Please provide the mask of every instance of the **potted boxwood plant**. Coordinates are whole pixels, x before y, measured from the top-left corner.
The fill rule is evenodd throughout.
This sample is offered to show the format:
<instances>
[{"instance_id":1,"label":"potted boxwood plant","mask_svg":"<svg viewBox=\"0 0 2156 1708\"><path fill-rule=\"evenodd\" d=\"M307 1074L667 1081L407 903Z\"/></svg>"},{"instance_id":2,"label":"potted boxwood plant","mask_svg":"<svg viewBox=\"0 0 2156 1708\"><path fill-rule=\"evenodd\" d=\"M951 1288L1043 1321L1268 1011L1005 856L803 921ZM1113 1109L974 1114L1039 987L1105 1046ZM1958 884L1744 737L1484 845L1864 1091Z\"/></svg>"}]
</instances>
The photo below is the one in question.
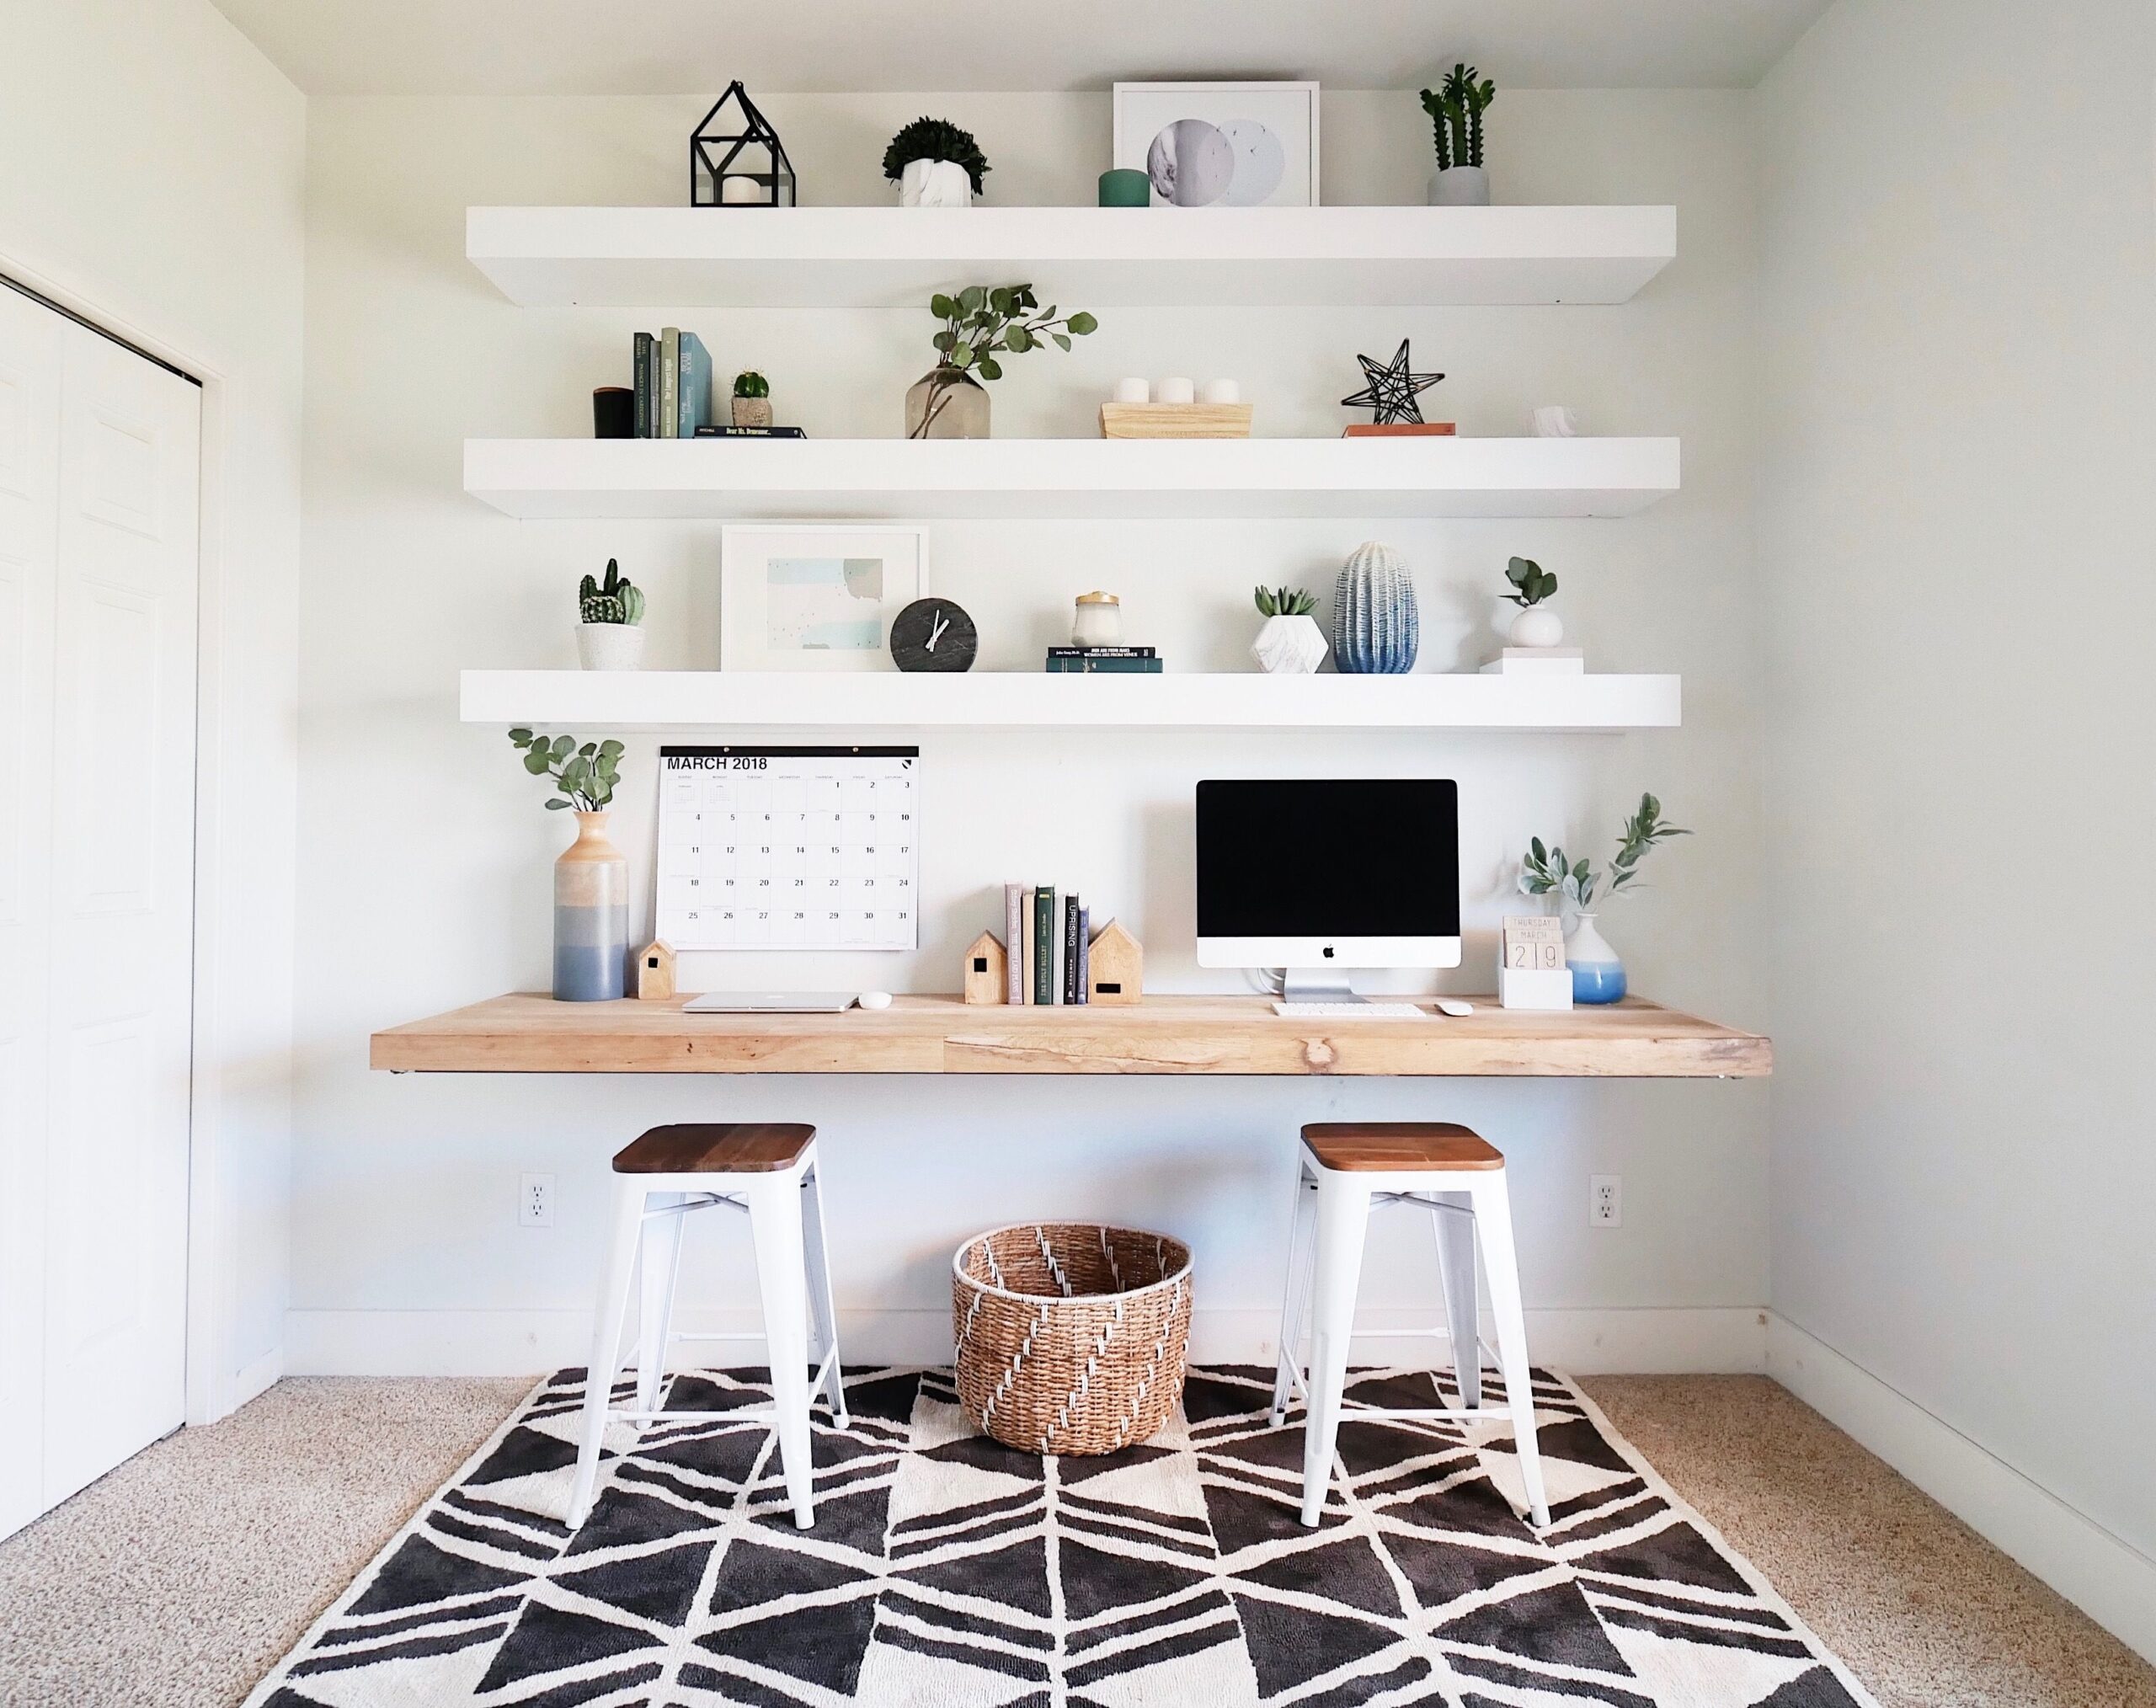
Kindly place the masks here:
<instances>
[{"instance_id":1,"label":"potted boxwood plant","mask_svg":"<svg viewBox=\"0 0 2156 1708\"><path fill-rule=\"evenodd\" d=\"M772 414L768 381L760 373L750 370L739 374L734 382L731 403L732 424L736 427L761 429L771 426Z\"/></svg>"},{"instance_id":2,"label":"potted boxwood plant","mask_svg":"<svg viewBox=\"0 0 2156 1708\"><path fill-rule=\"evenodd\" d=\"M590 574L582 578L579 598L579 623L578 632L582 668L595 670L627 670L639 668L643 650L644 633L640 626L645 606L644 594L619 573L616 560L610 559L603 584Z\"/></svg>"},{"instance_id":3,"label":"potted boxwood plant","mask_svg":"<svg viewBox=\"0 0 2156 1708\"><path fill-rule=\"evenodd\" d=\"M901 205L966 207L983 189L983 176L990 169L973 134L947 121L923 116L903 127L888 145L883 163L885 177L899 184Z\"/></svg>"},{"instance_id":4,"label":"potted boxwood plant","mask_svg":"<svg viewBox=\"0 0 2156 1708\"><path fill-rule=\"evenodd\" d=\"M1432 120L1438 167L1428 182L1427 201L1433 205L1488 205L1490 200L1489 183L1484 163L1484 113L1493 102L1497 92L1492 80L1476 81L1476 69L1458 62L1435 91L1426 88L1420 92L1421 103Z\"/></svg>"},{"instance_id":5,"label":"potted boxwood plant","mask_svg":"<svg viewBox=\"0 0 2156 1708\"><path fill-rule=\"evenodd\" d=\"M1315 674L1327 653L1328 645L1314 617L1315 599L1307 590L1284 587L1272 590L1260 585L1254 591L1257 611L1265 619L1250 650L1253 658L1267 674Z\"/></svg>"}]
</instances>

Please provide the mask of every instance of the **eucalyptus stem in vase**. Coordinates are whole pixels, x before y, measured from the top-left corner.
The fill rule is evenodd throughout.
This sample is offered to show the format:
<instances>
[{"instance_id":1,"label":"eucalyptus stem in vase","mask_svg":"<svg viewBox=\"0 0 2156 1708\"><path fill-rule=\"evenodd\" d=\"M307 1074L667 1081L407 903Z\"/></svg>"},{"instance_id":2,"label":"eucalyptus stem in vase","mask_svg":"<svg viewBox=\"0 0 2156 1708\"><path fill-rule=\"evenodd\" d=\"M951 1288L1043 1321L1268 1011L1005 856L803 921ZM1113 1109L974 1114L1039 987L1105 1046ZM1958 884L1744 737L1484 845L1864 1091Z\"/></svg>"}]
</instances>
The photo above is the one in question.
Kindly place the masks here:
<instances>
[{"instance_id":1,"label":"eucalyptus stem in vase","mask_svg":"<svg viewBox=\"0 0 2156 1708\"><path fill-rule=\"evenodd\" d=\"M937 292L931 298L931 311L943 324L932 340L939 358L937 368L914 386L907 394L907 438L985 437L988 430L987 395L981 384L1002 377L1002 359L1053 344L1067 353L1074 338L1087 335L1098 327L1095 316L1081 311L1063 318L1054 304L1043 311L1029 283L995 287L967 286L954 296Z\"/></svg>"}]
</instances>

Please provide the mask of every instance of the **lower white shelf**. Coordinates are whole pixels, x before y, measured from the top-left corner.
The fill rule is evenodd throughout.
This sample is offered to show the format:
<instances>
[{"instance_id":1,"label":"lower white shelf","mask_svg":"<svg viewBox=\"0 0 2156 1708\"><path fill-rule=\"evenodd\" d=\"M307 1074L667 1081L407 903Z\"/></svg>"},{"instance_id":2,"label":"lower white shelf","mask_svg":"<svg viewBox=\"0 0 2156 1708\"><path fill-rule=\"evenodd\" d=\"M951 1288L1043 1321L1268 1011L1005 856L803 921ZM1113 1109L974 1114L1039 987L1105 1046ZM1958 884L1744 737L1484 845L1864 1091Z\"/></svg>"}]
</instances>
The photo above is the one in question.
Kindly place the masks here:
<instances>
[{"instance_id":1,"label":"lower white shelf","mask_svg":"<svg viewBox=\"0 0 2156 1708\"><path fill-rule=\"evenodd\" d=\"M461 675L461 713L463 722L609 731L1079 728L1132 729L1391 729L1596 731L1678 726L1681 679L1674 675L1503 675L1474 674L1271 676L1258 673L1129 675L981 672L960 674L467 670Z\"/></svg>"}]
</instances>

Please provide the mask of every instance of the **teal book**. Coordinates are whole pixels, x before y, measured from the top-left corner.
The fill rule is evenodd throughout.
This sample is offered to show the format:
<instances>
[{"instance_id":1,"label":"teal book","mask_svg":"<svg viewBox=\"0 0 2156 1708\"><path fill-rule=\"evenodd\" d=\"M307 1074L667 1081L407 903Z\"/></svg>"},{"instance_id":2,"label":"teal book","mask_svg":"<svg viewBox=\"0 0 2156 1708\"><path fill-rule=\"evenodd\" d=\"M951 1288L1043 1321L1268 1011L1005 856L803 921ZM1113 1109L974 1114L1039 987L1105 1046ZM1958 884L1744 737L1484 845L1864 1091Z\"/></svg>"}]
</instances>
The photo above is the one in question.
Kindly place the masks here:
<instances>
[{"instance_id":1,"label":"teal book","mask_svg":"<svg viewBox=\"0 0 2156 1708\"><path fill-rule=\"evenodd\" d=\"M1033 1001L1040 1006L1052 1006L1057 1001L1059 994L1057 974L1058 948L1060 935L1055 906L1055 890L1044 887L1035 891L1033 900L1034 982Z\"/></svg>"},{"instance_id":2,"label":"teal book","mask_svg":"<svg viewBox=\"0 0 2156 1708\"><path fill-rule=\"evenodd\" d=\"M1110 656L1058 656L1051 653L1045 660L1045 672L1054 674L1161 674L1163 662L1157 657Z\"/></svg>"},{"instance_id":3,"label":"teal book","mask_svg":"<svg viewBox=\"0 0 2156 1708\"><path fill-rule=\"evenodd\" d=\"M692 439L711 419L710 406L712 376L712 358L698 335L690 332L680 333L678 344L678 382L677 430L674 436Z\"/></svg>"}]
</instances>

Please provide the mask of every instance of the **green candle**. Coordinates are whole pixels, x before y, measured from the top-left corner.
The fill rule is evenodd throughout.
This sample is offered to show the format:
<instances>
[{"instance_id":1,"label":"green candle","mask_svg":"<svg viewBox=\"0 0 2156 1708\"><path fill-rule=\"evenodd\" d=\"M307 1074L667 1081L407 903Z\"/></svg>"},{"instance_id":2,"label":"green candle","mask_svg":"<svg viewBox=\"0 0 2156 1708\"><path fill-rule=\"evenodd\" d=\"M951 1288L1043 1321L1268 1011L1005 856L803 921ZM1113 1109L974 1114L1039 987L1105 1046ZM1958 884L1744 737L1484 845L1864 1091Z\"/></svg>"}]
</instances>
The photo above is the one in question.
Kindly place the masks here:
<instances>
[{"instance_id":1,"label":"green candle","mask_svg":"<svg viewBox=\"0 0 2156 1708\"><path fill-rule=\"evenodd\" d=\"M1098 205L1103 207L1144 207L1150 205L1150 179L1145 173L1134 168L1115 168L1101 173L1098 182Z\"/></svg>"}]
</instances>

